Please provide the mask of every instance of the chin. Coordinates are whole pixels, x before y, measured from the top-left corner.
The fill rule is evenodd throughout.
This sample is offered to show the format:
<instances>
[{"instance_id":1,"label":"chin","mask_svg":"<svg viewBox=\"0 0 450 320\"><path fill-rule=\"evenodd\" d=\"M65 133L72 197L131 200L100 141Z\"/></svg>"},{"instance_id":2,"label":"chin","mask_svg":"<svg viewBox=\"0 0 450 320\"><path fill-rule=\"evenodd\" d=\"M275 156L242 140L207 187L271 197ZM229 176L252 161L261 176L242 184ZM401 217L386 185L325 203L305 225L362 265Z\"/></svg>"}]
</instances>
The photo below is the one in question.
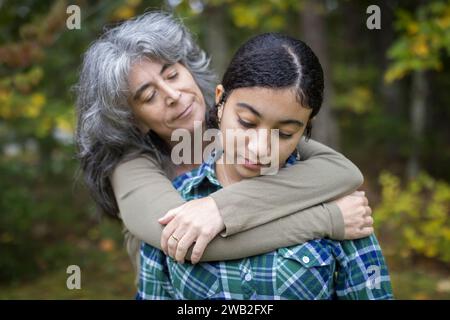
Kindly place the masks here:
<instances>
[{"instance_id":1,"label":"chin","mask_svg":"<svg viewBox=\"0 0 450 320\"><path fill-rule=\"evenodd\" d=\"M183 128L187 130L192 133L194 132L195 126L194 127L195 122L204 122L204 117L193 117L187 121L182 125L182 129Z\"/></svg>"},{"instance_id":2,"label":"chin","mask_svg":"<svg viewBox=\"0 0 450 320\"><path fill-rule=\"evenodd\" d=\"M246 168L239 164L237 170L239 175L244 179L246 179L256 177L261 175L261 172L252 170Z\"/></svg>"}]
</instances>

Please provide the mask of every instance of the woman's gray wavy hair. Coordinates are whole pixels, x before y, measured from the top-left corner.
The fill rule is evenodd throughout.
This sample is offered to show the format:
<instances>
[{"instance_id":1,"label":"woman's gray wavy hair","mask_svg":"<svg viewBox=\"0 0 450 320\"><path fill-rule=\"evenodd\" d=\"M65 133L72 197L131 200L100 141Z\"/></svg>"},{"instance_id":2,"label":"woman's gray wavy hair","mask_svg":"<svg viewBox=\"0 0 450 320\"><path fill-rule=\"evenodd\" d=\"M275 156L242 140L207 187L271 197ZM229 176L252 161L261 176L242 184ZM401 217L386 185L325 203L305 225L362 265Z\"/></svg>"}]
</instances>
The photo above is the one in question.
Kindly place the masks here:
<instances>
[{"instance_id":1,"label":"woman's gray wavy hair","mask_svg":"<svg viewBox=\"0 0 450 320\"><path fill-rule=\"evenodd\" d=\"M124 159L130 159L144 153L150 154L159 161L162 167L169 150L165 143L152 131L146 134L141 133L127 100L129 92L127 79L130 67L138 58L147 57L171 63L180 62L191 72L204 96L207 108L213 107L215 77L209 66L209 59L203 50L198 47L193 38L181 22L168 13L158 11L147 13L113 28L106 32L90 46L85 55L78 83L75 88L77 96L77 126L75 136L78 155L85 182L101 212L114 217L118 217L118 208L109 178L117 164Z\"/></svg>"}]
</instances>

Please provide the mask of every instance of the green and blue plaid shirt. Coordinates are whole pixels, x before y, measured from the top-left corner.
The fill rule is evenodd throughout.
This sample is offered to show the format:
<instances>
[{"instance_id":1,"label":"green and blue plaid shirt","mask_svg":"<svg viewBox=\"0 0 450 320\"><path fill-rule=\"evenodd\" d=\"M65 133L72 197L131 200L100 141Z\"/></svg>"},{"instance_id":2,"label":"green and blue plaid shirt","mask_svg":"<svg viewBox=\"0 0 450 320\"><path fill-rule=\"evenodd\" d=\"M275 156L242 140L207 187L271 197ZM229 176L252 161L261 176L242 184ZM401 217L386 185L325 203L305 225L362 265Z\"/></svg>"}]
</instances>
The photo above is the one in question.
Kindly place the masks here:
<instances>
[{"instance_id":1,"label":"green and blue plaid shirt","mask_svg":"<svg viewBox=\"0 0 450 320\"><path fill-rule=\"evenodd\" d=\"M192 264L188 263L180 264L157 249L145 243L142 244L140 255L141 261L137 299L268 299L272 300L287 299L392 299L393 295L387 268L377 238L373 235L367 238L350 241L335 241L327 239L312 240L306 243L278 249L269 253L237 260ZM222 188L215 174L215 157L212 156L199 167L174 179L173 184L186 201L204 197ZM288 159L287 166L295 161L295 156Z\"/></svg>"}]
</instances>

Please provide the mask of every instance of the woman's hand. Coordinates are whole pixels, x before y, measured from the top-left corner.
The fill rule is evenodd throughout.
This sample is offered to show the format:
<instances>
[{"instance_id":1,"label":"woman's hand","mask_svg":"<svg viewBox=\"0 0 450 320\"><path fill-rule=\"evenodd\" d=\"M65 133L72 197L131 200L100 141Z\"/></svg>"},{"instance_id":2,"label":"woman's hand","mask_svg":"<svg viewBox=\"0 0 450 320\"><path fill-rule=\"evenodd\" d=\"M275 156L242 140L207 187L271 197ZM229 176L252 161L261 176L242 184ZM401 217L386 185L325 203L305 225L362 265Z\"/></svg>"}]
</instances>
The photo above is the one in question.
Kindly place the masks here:
<instances>
[{"instance_id":1,"label":"woman's hand","mask_svg":"<svg viewBox=\"0 0 450 320\"><path fill-rule=\"evenodd\" d=\"M179 262L183 263L187 252L193 243L195 243L192 253L191 260L193 264L197 263L201 258L206 247L211 240L225 228L222 218L215 202L212 197L207 197L199 199L192 200L178 207L167 212L163 217L158 220L159 223L166 225L162 233L161 240L161 246L164 252Z\"/></svg>"},{"instance_id":2,"label":"woman's hand","mask_svg":"<svg viewBox=\"0 0 450 320\"><path fill-rule=\"evenodd\" d=\"M335 202L340 209L344 219L345 229L345 238L346 240L363 238L369 236L374 232L373 225L372 211L368 204L368 200L365 196L365 193L360 191L355 191L354 193L336 200Z\"/></svg>"}]
</instances>

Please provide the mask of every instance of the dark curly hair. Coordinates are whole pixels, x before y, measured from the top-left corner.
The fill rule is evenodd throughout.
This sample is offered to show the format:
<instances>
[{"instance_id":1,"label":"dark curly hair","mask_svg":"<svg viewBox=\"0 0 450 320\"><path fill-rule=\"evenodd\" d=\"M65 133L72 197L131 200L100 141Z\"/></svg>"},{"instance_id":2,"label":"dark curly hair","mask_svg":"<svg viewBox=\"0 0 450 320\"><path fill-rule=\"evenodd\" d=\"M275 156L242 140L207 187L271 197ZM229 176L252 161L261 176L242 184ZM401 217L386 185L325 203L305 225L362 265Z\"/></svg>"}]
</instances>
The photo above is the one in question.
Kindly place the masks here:
<instances>
[{"instance_id":1,"label":"dark curly hair","mask_svg":"<svg viewBox=\"0 0 450 320\"><path fill-rule=\"evenodd\" d=\"M207 119L209 127L218 128L217 113L218 104L224 103L233 90L239 88L258 87L279 89L293 87L299 102L302 106L312 109L310 119L317 115L321 107L323 99L324 81L322 66L311 48L302 41L279 33L265 33L252 38L239 48L233 57L223 77L222 84L224 88L224 93L216 107L210 109ZM311 121L309 121L305 130L306 139L310 137L312 128Z\"/></svg>"}]
</instances>

